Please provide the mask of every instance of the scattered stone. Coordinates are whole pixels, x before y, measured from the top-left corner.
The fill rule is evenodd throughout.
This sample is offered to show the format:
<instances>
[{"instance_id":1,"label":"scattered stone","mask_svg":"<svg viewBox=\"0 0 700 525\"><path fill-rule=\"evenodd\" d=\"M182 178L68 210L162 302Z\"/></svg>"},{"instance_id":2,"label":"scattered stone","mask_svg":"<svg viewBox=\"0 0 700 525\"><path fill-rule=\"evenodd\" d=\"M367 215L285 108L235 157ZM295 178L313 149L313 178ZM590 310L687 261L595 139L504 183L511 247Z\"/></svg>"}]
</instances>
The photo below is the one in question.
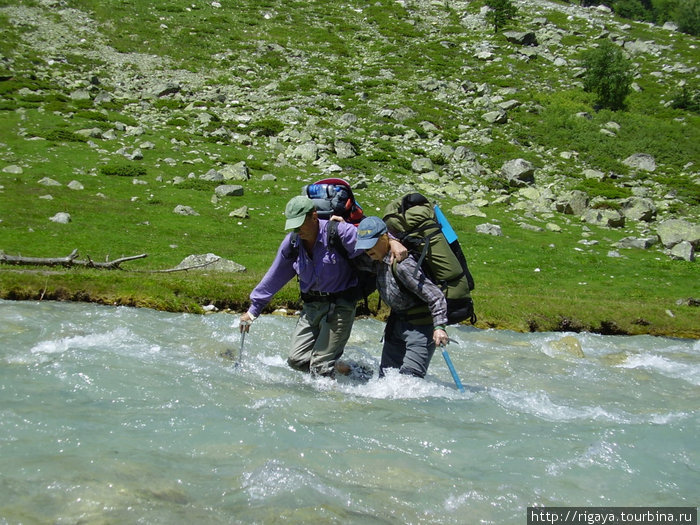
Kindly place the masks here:
<instances>
[{"instance_id":1,"label":"scattered stone","mask_svg":"<svg viewBox=\"0 0 700 525\"><path fill-rule=\"evenodd\" d=\"M503 236L501 226L489 223L484 224L478 225L476 227L476 232L479 233L491 235L496 236Z\"/></svg>"},{"instance_id":2,"label":"scattered stone","mask_svg":"<svg viewBox=\"0 0 700 525\"><path fill-rule=\"evenodd\" d=\"M657 209L654 203L651 199L640 197L631 197L622 202L622 213L628 220L650 222L655 219L657 213Z\"/></svg>"},{"instance_id":3,"label":"scattered stone","mask_svg":"<svg viewBox=\"0 0 700 525\"><path fill-rule=\"evenodd\" d=\"M232 211L229 213L229 217L236 218L244 219L249 218L248 207L244 206L242 207Z\"/></svg>"},{"instance_id":4,"label":"scattered stone","mask_svg":"<svg viewBox=\"0 0 700 525\"><path fill-rule=\"evenodd\" d=\"M687 241L683 241L671 247L670 255L672 259L677 260L683 260L691 262L695 260L694 251L693 245Z\"/></svg>"},{"instance_id":5,"label":"scattered stone","mask_svg":"<svg viewBox=\"0 0 700 525\"><path fill-rule=\"evenodd\" d=\"M206 271L239 272L247 271L245 267L233 261L225 259L212 253L206 253L208 254L191 255L187 257L176 266L175 269L186 269Z\"/></svg>"},{"instance_id":6,"label":"scattered stone","mask_svg":"<svg viewBox=\"0 0 700 525\"><path fill-rule=\"evenodd\" d=\"M434 165L430 158L424 157L420 157L413 160L411 166L413 171L417 173L425 173L429 172L434 171Z\"/></svg>"},{"instance_id":7,"label":"scattered stone","mask_svg":"<svg viewBox=\"0 0 700 525\"><path fill-rule=\"evenodd\" d=\"M523 159L519 158L504 163L501 169L501 176L512 186L521 187L535 182L534 174L535 168L533 164Z\"/></svg>"},{"instance_id":8,"label":"scattered stone","mask_svg":"<svg viewBox=\"0 0 700 525\"><path fill-rule=\"evenodd\" d=\"M650 172L654 172L656 168L656 163L654 157L648 154L642 153L637 153L630 156L621 162L631 168L638 169L644 171Z\"/></svg>"},{"instance_id":9,"label":"scattered stone","mask_svg":"<svg viewBox=\"0 0 700 525\"><path fill-rule=\"evenodd\" d=\"M588 196L585 192L578 190L572 190L574 191L567 192L561 195L555 204L557 210L561 213L580 216L584 214L588 206L589 200Z\"/></svg>"},{"instance_id":10,"label":"scattered stone","mask_svg":"<svg viewBox=\"0 0 700 525\"><path fill-rule=\"evenodd\" d=\"M182 205L178 205L174 208L173 212L176 214L188 216L199 216L199 212L198 214L194 209L189 206Z\"/></svg>"},{"instance_id":11,"label":"scattered stone","mask_svg":"<svg viewBox=\"0 0 700 525\"><path fill-rule=\"evenodd\" d=\"M603 209L587 209L582 218L587 223L602 227L617 228L622 228L625 224L625 217L619 212L615 210Z\"/></svg>"},{"instance_id":12,"label":"scattered stone","mask_svg":"<svg viewBox=\"0 0 700 525\"><path fill-rule=\"evenodd\" d=\"M68 224L72 219L69 213L63 212L59 212L49 219L50 221L61 224Z\"/></svg>"},{"instance_id":13,"label":"scattered stone","mask_svg":"<svg viewBox=\"0 0 700 525\"><path fill-rule=\"evenodd\" d=\"M680 219L669 219L658 224L657 229L657 233L662 244L669 249L678 244L684 241L688 241L696 248L700 242L700 225L694 225L687 221Z\"/></svg>"},{"instance_id":14,"label":"scattered stone","mask_svg":"<svg viewBox=\"0 0 700 525\"><path fill-rule=\"evenodd\" d=\"M239 185L220 185L215 188L215 192L216 196L220 197L233 196L244 196L244 190L243 186Z\"/></svg>"},{"instance_id":15,"label":"scattered stone","mask_svg":"<svg viewBox=\"0 0 700 525\"><path fill-rule=\"evenodd\" d=\"M647 249L654 245L658 240L657 238L653 237L641 238L629 237L625 237L616 243L615 246L622 249Z\"/></svg>"},{"instance_id":16,"label":"scattered stone","mask_svg":"<svg viewBox=\"0 0 700 525\"><path fill-rule=\"evenodd\" d=\"M230 181L240 181L244 182L250 179L250 172L244 160L233 165L228 165L221 169L221 173L223 176L223 180Z\"/></svg>"},{"instance_id":17,"label":"scattered stone","mask_svg":"<svg viewBox=\"0 0 700 525\"><path fill-rule=\"evenodd\" d=\"M38 181L39 184L46 186L61 186L63 185L59 182L55 180L48 177L45 177Z\"/></svg>"},{"instance_id":18,"label":"scattered stone","mask_svg":"<svg viewBox=\"0 0 700 525\"><path fill-rule=\"evenodd\" d=\"M4 167L2 171L3 173L12 174L18 175L23 173L23 169L21 166L15 165L11 165Z\"/></svg>"},{"instance_id":19,"label":"scattered stone","mask_svg":"<svg viewBox=\"0 0 700 525\"><path fill-rule=\"evenodd\" d=\"M487 215L477 207L471 204L461 204L455 206L451 208L451 212L456 215L460 216L469 217L480 217L485 218Z\"/></svg>"},{"instance_id":20,"label":"scattered stone","mask_svg":"<svg viewBox=\"0 0 700 525\"><path fill-rule=\"evenodd\" d=\"M75 180L72 180L67 186L69 189L78 191L80 190L84 190L84 188L83 184Z\"/></svg>"}]
</instances>

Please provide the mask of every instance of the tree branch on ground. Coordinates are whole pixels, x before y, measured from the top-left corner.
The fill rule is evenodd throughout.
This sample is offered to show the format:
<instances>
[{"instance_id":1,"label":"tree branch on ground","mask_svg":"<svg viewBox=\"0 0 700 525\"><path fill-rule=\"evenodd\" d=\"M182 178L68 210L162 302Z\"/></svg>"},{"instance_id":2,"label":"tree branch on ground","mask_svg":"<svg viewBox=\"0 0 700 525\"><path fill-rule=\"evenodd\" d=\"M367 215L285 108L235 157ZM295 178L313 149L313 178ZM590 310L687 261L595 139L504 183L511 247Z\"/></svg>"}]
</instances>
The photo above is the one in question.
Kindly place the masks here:
<instances>
[{"instance_id":1,"label":"tree branch on ground","mask_svg":"<svg viewBox=\"0 0 700 525\"><path fill-rule=\"evenodd\" d=\"M143 254L119 258L112 261L98 262L92 260L88 254L86 261L78 259L78 250L74 249L68 256L62 257L51 257L47 258L27 257L20 255L10 255L0 252L0 263L13 265L48 266L61 266L65 267L80 266L89 268L108 269L123 269L119 266L125 262L147 257L147 254Z\"/></svg>"}]
</instances>

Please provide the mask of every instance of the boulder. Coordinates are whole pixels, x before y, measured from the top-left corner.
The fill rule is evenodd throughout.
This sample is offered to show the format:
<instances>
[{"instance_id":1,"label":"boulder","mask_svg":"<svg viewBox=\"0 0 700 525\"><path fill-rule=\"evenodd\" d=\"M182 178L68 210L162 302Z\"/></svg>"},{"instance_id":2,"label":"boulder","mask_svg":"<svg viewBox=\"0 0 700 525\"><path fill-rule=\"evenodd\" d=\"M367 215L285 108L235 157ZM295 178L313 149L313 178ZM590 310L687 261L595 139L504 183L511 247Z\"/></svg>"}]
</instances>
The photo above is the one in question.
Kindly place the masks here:
<instances>
[{"instance_id":1,"label":"boulder","mask_svg":"<svg viewBox=\"0 0 700 525\"><path fill-rule=\"evenodd\" d=\"M582 218L587 223L602 227L619 228L624 227L625 223L625 217L619 212L615 210L605 209L589 209L584 214Z\"/></svg>"},{"instance_id":2,"label":"boulder","mask_svg":"<svg viewBox=\"0 0 700 525\"><path fill-rule=\"evenodd\" d=\"M413 171L417 173L426 173L432 171L434 171L434 167L433 163L429 158L425 157L421 157L413 160L411 166Z\"/></svg>"},{"instance_id":3,"label":"boulder","mask_svg":"<svg viewBox=\"0 0 700 525\"><path fill-rule=\"evenodd\" d=\"M535 182L534 173L535 168L533 164L523 159L519 158L505 162L501 169L501 177L506 179L511 186L521 187Z\"/></svg>"},{"instance_id":4,"label":"boulder","mask_svg":"<svg viewBox=\"0 0 700 525\"><path fill-rule=\"evenodd\" d=\"M587 194L585 192L578 190L574 190L563 194L559 197L555 204L557 210L561 213L572 215L581 216L584 214L588 206L589 199Z\"/></svg>"},{"instance_id":5,"label":"boulder","mask_svg":"<svg viewBox=\"0 0 700 525\"><path fill-rule=\"evenodd\" d=\"M694 254L694 250L693 246L690 242L686 241L682 241L674 246L670 251L670 255L672 259L680 260L693 261L695 260Z\"/></svg>"},{"instance_id":6,"label":"boulder","mask_svg":"<svg viewBox=\"0 0 700 525\"><path fill-rule=\"evenodd\" d=\"M291 155L295 158L298 158L305 161L312 162L318 159L318 146L314 141L310 141L296 147Z\"/></svg>"},{"instance_id":7,"label":"boulder","mask_svg":"<svg viewBox=\"0 0 700 525\"><path fill-rule=\"evenodd\" d=\"M477 207L472 204L460 204L451 208L451 212L455 215L466 217L470 217L472 216L485 218L486 214Z\"/></svg>"},{"instance_id":8,"label":"boulder","mask_svg":"<svg viewBox=\"0 0 700 525\"><path fill-rule=\"evenodd\" d=\"M173 213L181 215L197 216L199 215L194 209L189 206L182 205L178 205L174 208Z\"/></svg>"},{"instance_id":9,"label":"boulder","mask_svg":"<svg viewBox=\"0 0 700 525\"><path fill-rule=\"evenodd\" d=\"M336 140L334 144L334 148L337 156L341 159L354 158L357 154L357 153L352 143L347 142L340 140Z\"/></svg>"},{"instance_id":10,"label":"boulder","mask_svg":"<svg viewBox=\"0 0 700 525\"><path fill-rule=\"evenodd\" d=\"M657 229L657 234L664 247L669 249L682 242L687 241L692 244L695 249L700 242L700 225L696 225L681 219L669 219L658 224Z\"/></svg>"},{"instance_id":11,"label":"boulder","mask_svg":"<svg viewBox=\"0 0 700 525\"><path fill-rule=\"evenodd\" d=\"M504 110L499 108L499 109L492 111L486 113L482 115L482 119L491 124L504 124L508 122L507 112Z\"/></svg>"},{"instance_id":12,"label":"boulder","mask_svg":"<svg viewBox=\"0 0 700 525\"><path fill-rule=\"evenodd\" d=\"M216 187L215 191L216 197L233 196L244 196L244 190L243 186L237 185L221 185Z\"/></svg>"},{"instance_id":13,"label":"boulder","mask_svg":"<svg viewBox=\"0 0 700 525\"><path fill-rule=\"evenodd\" d=\"M494 224L488 223L484 223L476 226L476 232L479 233L491 235L496 236L502 236L502 230L500 226Z\"/></svg>"},{"instance_id":14,"label":"boulder","mask_svg":"<svg viewBox=\"0 0 700 525\"><path fill-rule=\"evenodd\" d=\"M639 238L631 237L626 237L614 244L619 248L636 249L647 249L649 248L658 242L658 239L654 237Z\"/></svg>"},{"instance_id":15,"label":"boulder","mask_svg":"<svg viewBox=\"0 0 700 525\"><path fill-rule=\"evenodd\" d=\"M641 221L650 222L655 219L657 212L656 206L651 199L639 197L631 197L622 202L622 214L628 219L635 221Z\"/></svg>"},{"instance_id":16,"label":"boulder","mask_svg":"<svg viewBox=\"0 0 700 525\"><path fill-rule=\"evenodd\" d=\"M535 33L531 31L506 31L502 33L506 40L517 45L526 46L537 46L538 44L537 38Z\"/></svg>"},{"instance_id":17,"label":"boulder","mask_svg":"<svg viewBox=\"0 0 700 525\"><path fill-rule=\"evenodd\" d=\"M560 339L550 342L550 347L558 353L564 354L579 358L584 358L585 356L580 341L574 336L567 335Z\"/></svg>"},{"instance_id":18,"label":"boulder","mask_svg":"<svg viewBox=\"0 0 700 525\"><path fill-rule=\"evenodd\" d=\"M626 165L631 168L649 172L654 172L656 168L656 165L654 157L648 154L642 153L637 153L628 157L622 162Z\"/></svg>"},{"instance_id":19,"label":"boulder","mask_svg":"<svg viewBox=\"0 0 700 525\"><path fill-rule=\"evenodd\" d=\"M247 270L245 267L239 264L221 257L212 253L206 253L208 254L191 255L187 257L174 268L179 269L186 269L205 271L242 272Z\"/></svg>"},{"instance_id":20,"label":"boulder","mask_svg":"<svg viewBox=\"0 0 700 525\"><path fill-rule=\"evenodd\" d=\"M10 165L5 167L4 167L2 171L3 173L12 174L22 174L23 170L21 166L15 165Z\"/></svg>"},{"instance_id":21,"label":"boulder","mask_svg":"<svg viewBox=\"0 0 700 525\"><path fill-rule=\"evenodd\" d=\"M244 160L233 165L227 165L221 169L221 173L223 176L223 180L230 181L246 181L250 179L250 172Z\"/></svg>"},{"instance_id":22,"label":"boulder","mask_svg":"<svg viewBox=\"0 0 700 525\"><path fill-rule=\"evenodd\" d=\"M64 212L60 212L58 213L57 213L49 219L50 221L61 224L68 224L72 219L69 213Z\"/></svg>"},{"instance_id":23,"label":"boulder","mask_svg":"<svg viewBox=\"0 0 700 525\"><path fill-rule=\"evenodd\" d=\"M224 180L224 174L214 169L211 169L206 173L198 177L202 180L216 182L220 182Z\"/></svg>"}]
</instances>

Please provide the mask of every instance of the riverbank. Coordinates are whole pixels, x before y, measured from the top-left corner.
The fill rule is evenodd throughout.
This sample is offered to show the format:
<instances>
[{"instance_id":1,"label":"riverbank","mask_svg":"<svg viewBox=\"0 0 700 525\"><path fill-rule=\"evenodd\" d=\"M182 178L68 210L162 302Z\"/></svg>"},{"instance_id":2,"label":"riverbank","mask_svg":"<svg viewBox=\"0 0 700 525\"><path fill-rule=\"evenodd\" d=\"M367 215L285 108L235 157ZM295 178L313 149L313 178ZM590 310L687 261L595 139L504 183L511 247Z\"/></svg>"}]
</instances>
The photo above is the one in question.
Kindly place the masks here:
<instances>
[{"instance_id":1,"label":"riverbank","mask_svg":"<svg viewBox=\"0 0 700 525\"><path fill-rule=\"evenodd\" d=\"M588 332L609 335L648 335L700 339L697 302L689 298L672 301L651 293L634 296L610 288L606 294L580 293L562 298L558 292L532 289L532 283L524 283L517 295L493 283L486 287L482 284L473 295L478 317L476 328L506 330L518 332ZM210 311L237 313L244 312L249 303L248 294L261 277L260 273L227 274L223 273L183 272L175 274L146 274L126 271L108 272L93 270L45 270L0 268L0 299L40 301L70 301L139 307L171 312L203 313ZM300 308L297 284L293 281L280 291L266 309L266 313L292 314ZM369 298L369 312L360 304L358 314L384 320L388 313L385 306L377 310L377 294Z\"/></svg>"}]
</instances>

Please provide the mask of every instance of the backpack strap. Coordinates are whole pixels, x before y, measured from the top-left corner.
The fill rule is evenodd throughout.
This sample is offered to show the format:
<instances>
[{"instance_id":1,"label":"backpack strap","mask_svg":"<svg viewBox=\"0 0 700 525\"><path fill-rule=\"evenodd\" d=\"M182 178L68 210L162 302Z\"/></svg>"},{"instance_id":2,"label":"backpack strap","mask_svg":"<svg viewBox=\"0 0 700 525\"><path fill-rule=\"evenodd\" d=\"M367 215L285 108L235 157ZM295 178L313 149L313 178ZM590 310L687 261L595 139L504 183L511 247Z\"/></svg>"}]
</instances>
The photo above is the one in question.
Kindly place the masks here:
<instances>
[{"instance_id":1,"label":"backpack strap","mask_svg":"<svg viewBox=\"0 0 700 525\"><path fill-rule=\"evenodd\" d=\"M283 249L282 254L285 259L290 260L297 260L299 253L299 247L300 241L298 232L292 232L290 235L290 242L287 248Z\"/></svg>"},{"instance_id":2,"label":"backpack strap","mask_svg":"<svg viewBox=\"0 0 700 525\"><path fill-rule=\"evenodd\" d=\"M326 227L326 231L327 241L328 245L332 247L338 251L341 255L347 259L349 259L349 255L346 249L343 244L338 231L338 222L329 220Z\"/></svg>"}]
</instances>

